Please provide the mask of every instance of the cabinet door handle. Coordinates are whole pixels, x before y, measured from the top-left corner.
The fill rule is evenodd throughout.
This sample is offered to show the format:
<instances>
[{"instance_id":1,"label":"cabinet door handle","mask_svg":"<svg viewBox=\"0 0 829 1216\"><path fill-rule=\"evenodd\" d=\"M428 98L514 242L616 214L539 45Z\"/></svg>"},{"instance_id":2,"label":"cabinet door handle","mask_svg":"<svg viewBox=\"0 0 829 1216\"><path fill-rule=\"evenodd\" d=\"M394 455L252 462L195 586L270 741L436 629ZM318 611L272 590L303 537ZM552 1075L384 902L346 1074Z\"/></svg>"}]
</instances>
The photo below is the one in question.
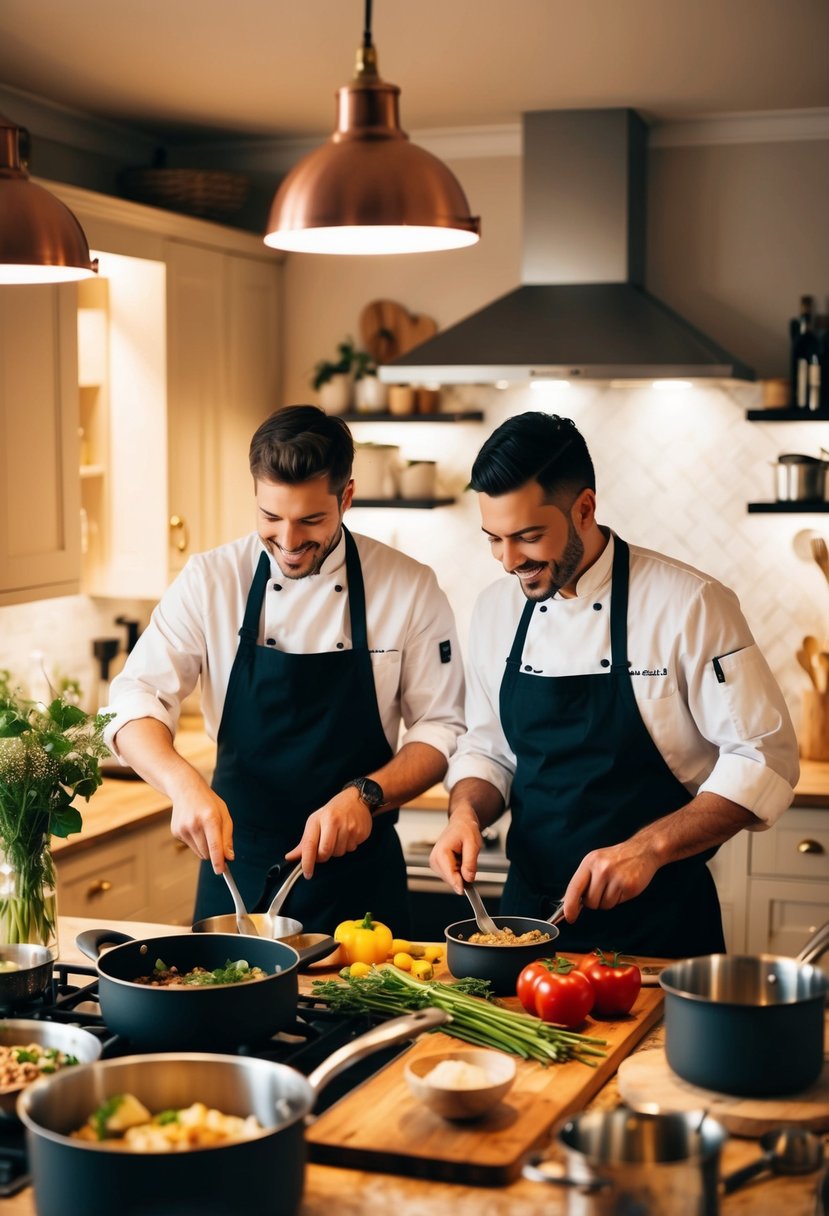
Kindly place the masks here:
<instances>
[{"instance_id":1,"label":"cabinet door handle","mask_svg":"<svg viewBox=\"0 0 829 1216\"><path fill-rule=\"evenodd\" d=\"M99 895L105 894L111 890L113 885L109 880L97 880L87 889L86 898L91 899Z\"/></svg>"},{"instance_id":2,"label":"cabinet door handle","mask_svg":"<svg viewBox=\"0 0 829 1216\"><path fill-rule=\"evenodd\" d=\"M180 516L175 514L170 517L169 522L171 533L179 533L174 542L176 549L180 552L185 552L189 545L189 535L186 521Z\"/></svg>"},{"instance_id":3,"label":"cabinet door handle","mask_svg":"<svg viewBox=\"0 0 829 1216\"><path fill-rule=\"evenodd\" d=\"M825 851L824 846L818 841L809 838L799 841L797 847L797 851L802 854L822 855Z\"/></svg>"}]
</instances>

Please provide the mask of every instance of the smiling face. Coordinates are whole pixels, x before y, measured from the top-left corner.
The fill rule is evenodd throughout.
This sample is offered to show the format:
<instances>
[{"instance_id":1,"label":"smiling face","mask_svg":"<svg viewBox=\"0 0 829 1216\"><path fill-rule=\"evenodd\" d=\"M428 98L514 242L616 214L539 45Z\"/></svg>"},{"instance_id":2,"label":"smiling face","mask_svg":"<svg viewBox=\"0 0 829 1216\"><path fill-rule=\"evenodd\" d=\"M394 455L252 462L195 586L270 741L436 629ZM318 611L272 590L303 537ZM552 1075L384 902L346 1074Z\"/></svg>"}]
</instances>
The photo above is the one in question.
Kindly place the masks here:
<instances>
[{"instance_id":1,"label":"smiling face","mask_svg":"<svg viewBox=\"0 0 829 1216\"><path fill-rule=\"evenodd\" d=\"M328 475L323 475L294 485L260 480L255 481L258 531L263 541L275 559L283 576L290 579L299 579L318 573L326 557L339 541L343 514L350 505L353 493L353 481L348 481L341 500L331 492Z\"/></svg>"},{"instance_id":2,"label":"smiling face","mask_svg":"<svg viewBox=\"0 0 829 1216\"><path fill-rule=\"evenodd\" d=\"M483 532L488 536L493 556L501 562L506 572L517 576L526 598L538 601L546 599L559 592L568 597L574 595L577 578L594 561L604 546L604 538L595 521L595 493L590 489L583 489L568 510L545 500L545 491L534 479L514 491L496 496L479 493Z\"/></svg>"}]
</instances>

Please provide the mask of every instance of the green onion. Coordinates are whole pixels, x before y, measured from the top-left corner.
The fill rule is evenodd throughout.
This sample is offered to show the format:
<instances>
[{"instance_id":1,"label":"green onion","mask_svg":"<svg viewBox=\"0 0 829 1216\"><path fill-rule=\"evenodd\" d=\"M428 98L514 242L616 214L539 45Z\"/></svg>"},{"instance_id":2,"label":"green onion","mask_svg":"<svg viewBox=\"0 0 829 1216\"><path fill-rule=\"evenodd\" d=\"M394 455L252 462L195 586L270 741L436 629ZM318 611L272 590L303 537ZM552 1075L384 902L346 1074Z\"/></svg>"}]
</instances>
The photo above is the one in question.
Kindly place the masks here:
<instances>
[{"instance_id":1,"label":"green onion","mask_svg":"<svg viewBox=\"0 0 829 1216\"><path fill-rule=\"evenodd\" d=\"M364 977L347 977L344 982L332 980L312 982L312 994L335 1010L346 1012L365 1011L391 1017L428 1006L438 1007L451 1015L452 1021L440 1028L443 1033L481 1047L492 1048L547 1064L574 1059L595 1067L594 1057L605 1057L607 1041L567 1030L526 1014L509 1010L494 1002L488 981L462 979L453 984L438 981L422 982L390 964L375 967Z\"/></svg>"}]
</instances>

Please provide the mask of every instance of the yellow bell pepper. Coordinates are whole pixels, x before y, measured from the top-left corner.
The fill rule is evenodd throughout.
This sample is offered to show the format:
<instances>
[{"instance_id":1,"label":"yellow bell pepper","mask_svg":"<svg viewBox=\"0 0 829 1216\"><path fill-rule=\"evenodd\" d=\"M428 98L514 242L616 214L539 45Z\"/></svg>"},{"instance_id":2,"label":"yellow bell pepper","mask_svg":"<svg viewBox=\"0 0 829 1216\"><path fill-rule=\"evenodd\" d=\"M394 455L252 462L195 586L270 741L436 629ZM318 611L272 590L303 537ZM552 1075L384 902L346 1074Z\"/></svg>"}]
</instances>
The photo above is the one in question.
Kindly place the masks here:
<instances>
[{"instance_id":1,"label":"yellow bell pepper","mask_svg":"<svg viewBox=\"0 0 829 1216\"><path fill-rule=\"evenodd\" d=\"M391 949L393 937L390 929L380 922L374 922L369 911L362 920L345 921L340 923L335 930L334 938L341 945L348 964L359 962L370 964L385 962Z\"/></svg>"}]
</instances>

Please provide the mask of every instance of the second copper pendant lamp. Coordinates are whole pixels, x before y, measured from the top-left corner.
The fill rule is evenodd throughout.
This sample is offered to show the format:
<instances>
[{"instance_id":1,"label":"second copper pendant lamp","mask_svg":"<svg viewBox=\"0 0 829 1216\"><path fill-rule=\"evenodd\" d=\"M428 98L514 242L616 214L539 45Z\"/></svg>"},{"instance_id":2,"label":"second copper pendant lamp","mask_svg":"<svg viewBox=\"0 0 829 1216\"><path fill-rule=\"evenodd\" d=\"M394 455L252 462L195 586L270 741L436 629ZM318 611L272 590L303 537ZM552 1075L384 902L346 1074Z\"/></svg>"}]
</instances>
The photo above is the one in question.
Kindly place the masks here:
<instances>
[{"instance_id":1,"label":"second copper pendant lamp","mask_svg":"<svg viewBox=\"0 0 829 1216\"><path fill-rule=\"evenodd\" d=\"M350 84L338 90L337 129L325 144L303 158L287 175L277 190L271 207L265 244L288 251L333 254L395 254L453 249L475 244L480 237L480 220L471 214L463 189L451 171L435 156L411 143L399 124L399 88L380 79L371 32L372 0L365 0L364 40L358 50L355 75Z\"/></svg>"}]
</instances>

